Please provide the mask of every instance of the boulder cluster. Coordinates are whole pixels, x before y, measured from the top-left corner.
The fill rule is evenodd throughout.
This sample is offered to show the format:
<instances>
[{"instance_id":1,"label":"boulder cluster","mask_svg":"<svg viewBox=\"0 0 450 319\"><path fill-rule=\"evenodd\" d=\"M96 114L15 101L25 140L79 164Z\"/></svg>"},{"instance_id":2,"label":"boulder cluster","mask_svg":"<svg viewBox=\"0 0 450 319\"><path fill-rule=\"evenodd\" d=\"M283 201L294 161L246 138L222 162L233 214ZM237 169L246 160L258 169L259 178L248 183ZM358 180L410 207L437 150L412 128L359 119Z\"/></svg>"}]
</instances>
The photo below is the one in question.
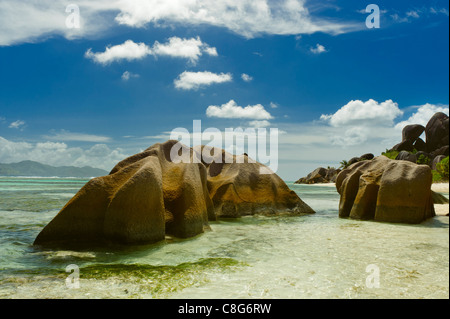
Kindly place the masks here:
<instances>
[{"instance_id":1,"label":"boulder cluster","mask_svg":"<svg viewBox=\"0 0 450 319\"><path fill-rule=\"evenodd\" d=\"M436 165L439 163L449 155L449 117L445 114L440 112L433 116L425 127L418 124L405 126L402 133L402 142L394 146L390 151L395 151L399 152L395 160L402 160L420 164L424 164L429 165L432 169L436 169ZM421 137L425 132L426 142Z\"/></svg>"},{"instance_id":2,"label":"boulder cluster","mask_svg":"<svg viewBox=\"0 0 450 319\"><path fill-rule=\"evenodd\" d=\"M338 175L336 182L336 188L340 195L339 214L340 218L348 218L364 220L372 220L384 222L417 224L435 216L433 193L431 189L432 179L431 168L425 165L418 165L405 161L398 161L390 159L384 156L380 156L370 161L363 161L353 164Z\"/></svg>"},{"instance_id":3,"label":"boulder cluster","mask_svg":"<svg viewBox=\"0 0 450 319\"><path fill-rule=\"evenodd\" d=\"M262 214L268 215L285 214L291 215L314 214L313 210L275 174L267 167L250 159L245 155L235 156L220 149L205 147L189 148L175 141L169 141L162 144L157 144L140 153L121 161L107 176L92 179L74 196L58 214L40 233L35 241L36 245L64 246L82 244L94 245L115 244L149 244L164 240L166 235L182 238L193 237L209 229L209 222L222 218L236 218L247 215ZM180 154L188 154L188 162L172 161L174 147Z\"/></svg>"},{"instance_id":4,"label":"boulder cluster","mask_svg":"<svg viewBox=\"0 0 450 319\"><path fill-rule=\"evenodd\" d=\"M320 167L315 170L309 174L305 177L299 179L295 184L320 184L335 183L338 175L342 171L341 168L336 169L331 167L327 168ZM354 157L344 164L342 168L345 168L356 163L361 161L372 160L375 156L372 154L365 154L359 157Z\"/></svg>"},{"instance_id":5,"label":"boulder cluster","mask_svg":"<svg viewBox=\"0 0 450 319\"><path fill-rule=\"evenodd\" d=\"M340 169L332 168L326 168L320 167L315 170L309 174L305 177L301 178L297 181L296 180L295 184L315 184L334 183L336 180L337 176L341 171Z\"/></svg>"}]
</instances>

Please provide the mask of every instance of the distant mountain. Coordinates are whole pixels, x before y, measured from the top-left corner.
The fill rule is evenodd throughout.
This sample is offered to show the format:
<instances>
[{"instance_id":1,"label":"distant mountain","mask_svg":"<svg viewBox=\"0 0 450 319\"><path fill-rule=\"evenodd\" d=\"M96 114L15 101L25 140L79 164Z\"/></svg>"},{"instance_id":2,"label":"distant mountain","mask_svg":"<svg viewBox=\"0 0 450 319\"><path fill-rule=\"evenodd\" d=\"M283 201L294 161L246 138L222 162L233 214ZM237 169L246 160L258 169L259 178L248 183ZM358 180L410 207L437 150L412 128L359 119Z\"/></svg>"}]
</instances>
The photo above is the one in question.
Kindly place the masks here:
<instances>
[{"instance_id":1,"label":"distant mountain","mask_svg":"<svg viewBox=\"0 0 450 319\"><path fill-rule=\"evenodd\" d=\"M90 167L85 167L81 168L72 166L56 167L51 166L32 161L24 161L19 163L5 164L0 164L0 176L14 176L45 177L51 177L55 176L62 177L78 177L83 178L96 177L108 175L108 172L103 170Z\"/></svg>"}]
</instances>

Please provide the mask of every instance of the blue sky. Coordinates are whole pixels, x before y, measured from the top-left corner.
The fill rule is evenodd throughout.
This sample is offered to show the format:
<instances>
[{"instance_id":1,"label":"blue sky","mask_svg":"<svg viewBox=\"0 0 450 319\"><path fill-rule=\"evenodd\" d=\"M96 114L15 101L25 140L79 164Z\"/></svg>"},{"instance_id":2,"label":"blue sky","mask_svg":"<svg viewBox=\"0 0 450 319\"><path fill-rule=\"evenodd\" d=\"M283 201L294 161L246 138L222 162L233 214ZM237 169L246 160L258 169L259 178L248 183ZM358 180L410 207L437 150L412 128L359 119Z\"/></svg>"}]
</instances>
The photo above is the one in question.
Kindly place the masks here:
<instances>
[{"instance_id":1,"label":"blue sky","mask_svg":"<svg viewBox=\"0 0 450 319\"><path fill-rule=\"evenodd\" d=\"M154 144L168 139L168 133L179 126L192 130L193 120L202 120L203 128L258 127L279 128L280 139L279 175L288 180L298 179L319 166L337 166L340 160L371 152L377 154L401 140L401 126L410 123L424 123L436 110L448 113L449 59L449 1L306 1L298 0L276 1L264 0L172 1L151 0L129 1L39 1L23 1L17 6L10 0L0 3L0 162L14 162L26 159L36 160L53 165L87 165L109 169L118 161ZM373 2L381 9L381 28L369 29L364 25L368 14L363 10ZM81 29L67 29L65 9L70 2L80 7ZM215 106L218 111L215 117L208 116L207 110ZM232 105L230 112L226 112L224 105Z\"/></svg>"}]
</instances>

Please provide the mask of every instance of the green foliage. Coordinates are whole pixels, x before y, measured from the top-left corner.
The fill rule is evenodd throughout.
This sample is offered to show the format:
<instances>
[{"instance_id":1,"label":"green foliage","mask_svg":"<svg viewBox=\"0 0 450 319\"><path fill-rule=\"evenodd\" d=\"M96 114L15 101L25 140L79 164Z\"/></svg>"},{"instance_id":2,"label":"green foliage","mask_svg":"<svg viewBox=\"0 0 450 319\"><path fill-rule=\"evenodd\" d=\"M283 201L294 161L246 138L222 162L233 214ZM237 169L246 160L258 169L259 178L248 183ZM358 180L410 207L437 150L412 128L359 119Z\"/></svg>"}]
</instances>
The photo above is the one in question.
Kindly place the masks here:
<instances>
[{"instance_id":1,"label":"green foliage","mask_svg":"<svg viewBox=\"0 0 450 319\"><path fill-rule=\"evenodd\" d=\"M432 170L433 182L434 183L439 183L444 181L442 177L436 170Z\"/></svg>"},{"instance_id":2,"label":"green foliage","mask_svg":"<svg viewBox=\"0 0 450 319\"><path fill-rule=\"evenodd\" d=\"M339 163L341 164L339 168L341 169L345 169L348 168L349 164L348 161L344 160L343 160Z\"/></svg>"},{"instance_id":3,"label":"green foliage","mask_svg":"<svg viewBox=\"0 0 450 319\"><path fill-rule=\"evenodd\" d=\"M399 152L394 150L386 150L386 152L383 152L382 155L391 159L395 160L399 154Z\"/></svg>"},{"instance_id":4,"label":"green foliage","mask_svg":"<svg viewBox=\"0 0 450 319\"><path fill-rule=\"evenodd\" d=\"M443 179L443 180L448 181L449 179L449 157L446 157L446 158L436 165L436 171L440 174Z\"/></svg>"},{"instance_id":5,"label":"green foliage","mask_svg":"<svg viewBox=\"0 0 450 319\"><path fill-rule=\"evenodd\" d=\"M422 165L430 165L431 161L431 159L427 156L423 154L422 154L417 158L417 162L415 163Z\"/></svg>"}]
</instances>

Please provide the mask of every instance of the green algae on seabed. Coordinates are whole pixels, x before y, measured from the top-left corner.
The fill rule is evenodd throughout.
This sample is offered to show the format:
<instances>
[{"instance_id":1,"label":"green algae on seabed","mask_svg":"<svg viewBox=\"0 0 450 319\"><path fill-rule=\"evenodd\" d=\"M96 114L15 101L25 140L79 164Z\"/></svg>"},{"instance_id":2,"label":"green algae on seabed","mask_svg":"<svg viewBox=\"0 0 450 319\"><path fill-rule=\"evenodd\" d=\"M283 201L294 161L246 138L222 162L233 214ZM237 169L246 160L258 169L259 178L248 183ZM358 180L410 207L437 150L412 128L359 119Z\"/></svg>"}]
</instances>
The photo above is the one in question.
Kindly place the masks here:
<instances>
[{"instance_id":1,"label":"green algae on seabed","mask_svg":"<svg viewBox=\"0 0 450 319\"><path fill-rule=\"evenodd\" d=\"M129 281L133 281L137 284L144 284L153 297L166 297L171 293L196 285L200 285L209 281L207 271L212 271L235 270L239 267L247 266L246 264L230 258L205 258L193 263L185 263L175 266L157 266L138 264L114 264L100 265L102 264L88 266L80 269L81 278L89 280L105 280L109 278L115 278Z\"/></svg>"},{"instance_id":2,"label":"green algae on seabed","mask_svg":"<svg viewBox=\"0 0 450 319\"><path fill-rule=\"evenodd\" d=\"M199 286L209 282L212 274L228 271L235 271L242 267L248 266L247 264L231 258L206 258L190 263L184 263L174 266L156 266L144 264L96 264L80 267L79 274L79 278L81 287L94 286L101 285L110 289L120 283L119 287L127 287L126 292L126 298L141 298L144 296L150 296L153 298L167 298L173 293L178 292L188 287ZM47 281L49 285L65 281L69 273L58 270L46 269L40 269L16 271L13 277L5 278L4 284L9 284L38 281L43 285L43 281ZM133 286L133 291L129 288Z\"/></svg>"}]
</instances>

